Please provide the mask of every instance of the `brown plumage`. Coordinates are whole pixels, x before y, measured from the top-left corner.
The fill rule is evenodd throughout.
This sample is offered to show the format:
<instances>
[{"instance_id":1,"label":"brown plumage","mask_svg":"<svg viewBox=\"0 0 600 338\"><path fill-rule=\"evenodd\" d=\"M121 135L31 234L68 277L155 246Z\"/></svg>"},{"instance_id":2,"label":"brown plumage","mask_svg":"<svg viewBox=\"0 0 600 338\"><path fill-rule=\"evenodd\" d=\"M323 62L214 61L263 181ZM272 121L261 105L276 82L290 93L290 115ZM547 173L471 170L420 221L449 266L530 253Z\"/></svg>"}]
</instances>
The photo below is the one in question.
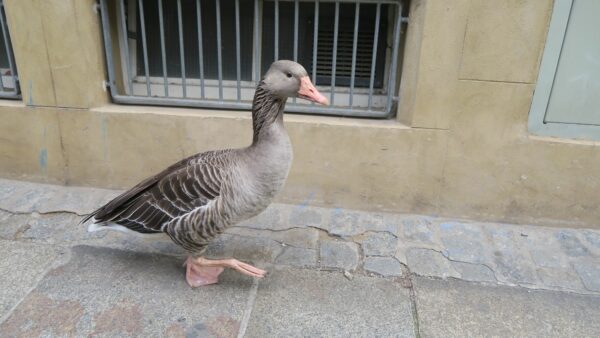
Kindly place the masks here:
<instances>
[{"instance_id":1,"label":"brown plumage","mask_svg":"<svg viewBox=\"0 0 600 338\"><path fill-rule=\"evenodd\" d=\"M223 175L223 168L227 163L223 156L232 150L222 150L197 154L184 159L176 163L159 173L141 182L86 217L83 222L93 218L95 223L101 224L111 222L141 233L149 233L164 232L161 228L165 223L183 215L199 207L203 206L220 195Z\"/></svg>"}]
</instances>

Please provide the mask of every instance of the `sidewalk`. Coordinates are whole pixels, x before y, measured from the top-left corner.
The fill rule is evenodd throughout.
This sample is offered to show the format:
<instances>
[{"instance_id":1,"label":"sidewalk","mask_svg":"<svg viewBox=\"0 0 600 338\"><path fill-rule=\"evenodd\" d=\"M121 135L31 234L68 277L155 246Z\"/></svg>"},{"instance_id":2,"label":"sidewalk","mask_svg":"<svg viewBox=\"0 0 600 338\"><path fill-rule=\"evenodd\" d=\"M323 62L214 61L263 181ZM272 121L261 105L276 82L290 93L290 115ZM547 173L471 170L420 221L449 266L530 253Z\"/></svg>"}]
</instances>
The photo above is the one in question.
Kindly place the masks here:
<instances>
[{"instance_id":1,"label":"sidewalk","mask_svg":"<svg viewBox=\"0 0 600 338\"><path fill-rule=\"evenodd\" d=\"M117 191L36 184L0 179L0 314L0 337L75 336L200 337L341 336L413 337L490 336L597 337L600 333L600 231L564 229L471 222L413 215L384 214L277 204L255 219L230 229L209 250L213 257L234 256L269 270L269 275L261 281L255 281L230 271L224 273L220 284L192 290L185 284L181 250L169 242L150 240L114 232L87 233L78 223L82 216L116 195Z\"/></svg>"}]
</instances>

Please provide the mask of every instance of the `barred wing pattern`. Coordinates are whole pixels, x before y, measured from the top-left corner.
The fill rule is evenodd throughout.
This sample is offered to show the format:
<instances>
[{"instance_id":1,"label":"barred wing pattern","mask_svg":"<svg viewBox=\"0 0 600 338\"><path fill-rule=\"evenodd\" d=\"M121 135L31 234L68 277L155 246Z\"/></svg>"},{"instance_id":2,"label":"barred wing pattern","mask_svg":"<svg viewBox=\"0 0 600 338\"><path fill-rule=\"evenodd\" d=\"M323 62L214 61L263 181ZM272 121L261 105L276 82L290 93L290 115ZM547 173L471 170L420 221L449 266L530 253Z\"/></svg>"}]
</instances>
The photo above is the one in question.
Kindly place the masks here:
<instances>
[{"instance_id":1,"label":"barred wing pattern","mask_svg":"<svg viewBox=\"0 0 600 338\"><path fill-rule=\"evenodd\" d=\"M185 159L173 165L157 175L147 179L121 195L86 217L85 221L94 216L94 222L103 225L117 224L139 233L154 233L165 232L178 244L191 251L200 251L219 231L214 228L214 222L210 222L211 217L205 217L215 213L209 209L215 206L213 202L217 200L225 183L227 175L224 168L229 160L230 150L222 150L203 153ZM203 237L212 238L198 238L197 234ZM203 229L208 226L212 229ZM189 233L198 233L193 236Z\"/></svg>"}]
</instances>

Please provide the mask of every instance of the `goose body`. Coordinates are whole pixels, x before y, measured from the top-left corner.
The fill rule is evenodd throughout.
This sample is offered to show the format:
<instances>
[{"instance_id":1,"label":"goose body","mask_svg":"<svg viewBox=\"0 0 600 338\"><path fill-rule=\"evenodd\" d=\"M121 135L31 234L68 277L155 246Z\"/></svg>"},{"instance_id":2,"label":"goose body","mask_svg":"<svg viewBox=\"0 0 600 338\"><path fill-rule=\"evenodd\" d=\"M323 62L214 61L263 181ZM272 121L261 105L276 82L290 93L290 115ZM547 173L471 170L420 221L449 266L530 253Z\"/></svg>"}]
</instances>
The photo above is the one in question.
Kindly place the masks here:
<instances>
[{"instance_id":1,"label":"goose body","mask_svg":"<svg viewBox=\"0 0 600 338\"><path fill-rule=\"evenodd\" d=\"M172 165L156 175L146 179L87 216L84 221L91 219L90 231L109 229L149 234L164 233L190 253L187 263L187 280L191 287L215 283L224 267L234 268L243 273L256 277L264 276L264 271L233 259L225 260L210 260L201 256L209 243L230 226L264 211L284 185L291 166L293 155L291 143L283 122L283 113L287 97L296 96L305 98L321 103L327 103L326 99L312 86L303 67L293 61L276 61L271 67L257 88L254 98L252 116L254 134L252 144L244 148L203 152L184 159Z\"/></svg>"}]
</instances>

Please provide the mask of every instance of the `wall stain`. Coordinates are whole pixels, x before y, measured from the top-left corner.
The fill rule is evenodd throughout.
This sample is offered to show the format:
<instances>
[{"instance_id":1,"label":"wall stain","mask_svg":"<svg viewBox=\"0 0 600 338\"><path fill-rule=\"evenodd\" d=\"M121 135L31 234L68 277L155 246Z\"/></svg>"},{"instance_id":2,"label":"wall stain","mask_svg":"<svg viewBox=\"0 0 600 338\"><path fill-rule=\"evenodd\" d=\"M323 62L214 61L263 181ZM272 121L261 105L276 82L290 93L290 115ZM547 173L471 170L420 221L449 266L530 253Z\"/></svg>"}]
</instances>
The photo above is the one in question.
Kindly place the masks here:
<instances>
[{"instance_id":1,"label":"wall stain","mask_svg":"<svg viewBox=\"0 0 600 338\"><path fill-rule=\"evenodd\" d=\"M34 104L33 97L32 82L30 79L28 82L28 93L29 95L27 103L29 106L33 106Z\"/></svg>"},{"instance_id":2,"label":"wall stain","mask_svg":"<svg viewBox=\"0 0 600 338\"><path fill-rule=\"evenodd\" d=\"M108 160L108 125L106 120L107 119L103 117L101 121L101 132L103 151L103 157L105 161Z\"/></svg>"},{"instance_id":3,"label":"wall stain","mask_svg":"<svg viewBox=\"0 0 600 338\"><path fill-rule=\"evenodd\" d=\"M48 155L47 150L48 149L44 148L42 149L41 149L38 156L39 160L39 164L43 174L46 175L47 165Z\"/></svg>"},{"instance_id":4,"label":"wall stain","mask_svg":"<svg viewBox=\"0 0 600 338\"><path fill-rule=\"evenodd\" d=\"M314 192L310 192L307 197L303 202L298 205L299 208L302 209L310 205L311 201L315 199L316 193Z\"/></svg>"},{"instance_id":5,"label":"wall stain","mask_svg":"<svg viewBox=\"0 0 600 338\"><path fill-rule=\"evenodd\" d=\"M39 165L44 176L47 174L47 169L48 153L47 148L43 147L40 151L38 157ZM46 145L46 137L47 131L45 126L43 130L42 144Z\"/></svg>"}]
</instances>

